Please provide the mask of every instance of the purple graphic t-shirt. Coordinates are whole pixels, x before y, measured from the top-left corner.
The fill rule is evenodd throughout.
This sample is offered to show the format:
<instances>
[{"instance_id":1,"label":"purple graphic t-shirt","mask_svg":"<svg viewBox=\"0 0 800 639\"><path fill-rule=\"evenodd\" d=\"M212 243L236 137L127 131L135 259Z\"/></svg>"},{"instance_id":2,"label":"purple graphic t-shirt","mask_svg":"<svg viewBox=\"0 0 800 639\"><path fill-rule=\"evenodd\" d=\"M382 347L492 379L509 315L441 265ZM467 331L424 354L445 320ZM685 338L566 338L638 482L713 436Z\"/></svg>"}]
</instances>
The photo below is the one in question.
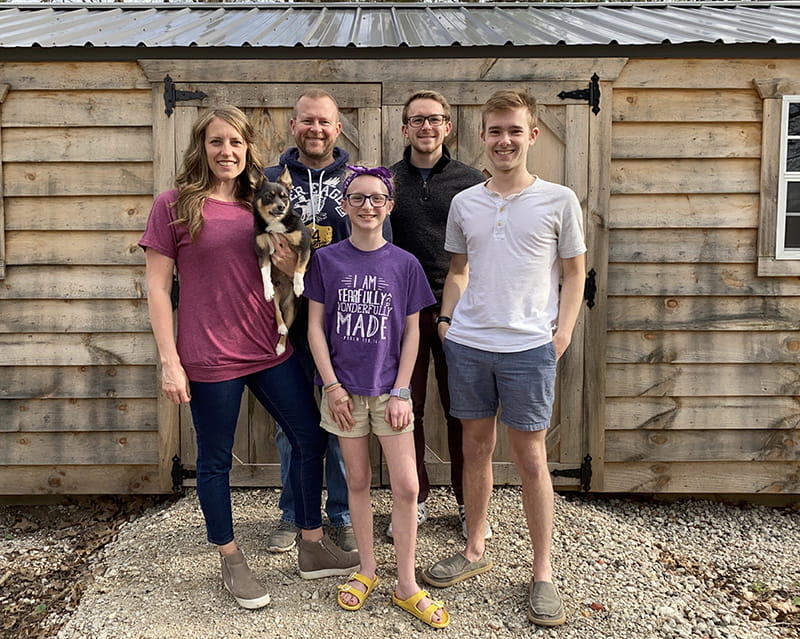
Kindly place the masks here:
<instances>
[{"instance_id":1,"label":"purple graphic t-shirt","mask_svg":"<svg viewBox=\"0 0 800 639\"><path fill-rule=\"evenodd\" d=\"M435 303L435 299L419 262L413 255L389 243L374 251L360 251L347 239L319 249L314 253L305 281L305 297L325 305L324 327L334 369L338 379L350 393L372 397L388 393L394 384L399 364L403 331L407 316Z\"/></svg>"}]
</instances>

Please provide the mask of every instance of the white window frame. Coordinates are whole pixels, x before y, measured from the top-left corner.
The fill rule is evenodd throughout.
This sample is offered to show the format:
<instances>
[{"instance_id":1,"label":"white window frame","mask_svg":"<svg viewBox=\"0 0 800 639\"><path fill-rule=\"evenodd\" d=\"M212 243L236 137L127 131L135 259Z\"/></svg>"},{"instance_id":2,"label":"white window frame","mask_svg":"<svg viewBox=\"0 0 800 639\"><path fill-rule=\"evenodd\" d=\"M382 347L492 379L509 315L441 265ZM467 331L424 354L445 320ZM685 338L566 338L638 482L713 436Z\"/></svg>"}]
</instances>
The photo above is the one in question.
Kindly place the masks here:
<instances>
[{"instance_id":1,"label":"white window frame","mask_svg":"<svg viewBox=\"0 0 800 639\"><path fill-rule=\"evenodd\" d=\"M800 140L800 135L789 135L788 131L789 109L790 104L800 104L800 95L784 95L782 100L780 161L778 191L778 202L776 226L776 243L775 260L795 260L800 259L800 248L785 248L785 233L787 213L787 192L789 183L800 183L800 171L787 171L786 167L788 152L788 140Z\"/></svg>"}]
</instances>

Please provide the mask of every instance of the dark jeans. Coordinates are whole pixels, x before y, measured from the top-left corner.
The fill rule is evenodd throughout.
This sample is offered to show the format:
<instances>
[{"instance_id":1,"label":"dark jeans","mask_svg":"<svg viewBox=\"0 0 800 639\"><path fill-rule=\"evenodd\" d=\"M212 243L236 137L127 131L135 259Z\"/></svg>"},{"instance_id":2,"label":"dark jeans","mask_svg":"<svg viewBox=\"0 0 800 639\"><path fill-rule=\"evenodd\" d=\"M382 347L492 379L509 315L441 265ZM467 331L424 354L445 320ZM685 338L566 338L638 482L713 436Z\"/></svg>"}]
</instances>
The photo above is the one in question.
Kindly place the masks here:
<instances>
[{"instance_id":1,"label":"dark jeans","mask_svg":"<svg viewBox=\"0 0 800 639\"><path fill-rule=\"evenodd\" d=\"M419 315L420 340L418 352L410 384L413 402L414 424L414 436L416 451L416 461L419 484L418 502L426 501L430 488L428 475L424 463L425 446L424 413L427 390L427 379L431 353L434 361L434 370L442 407L446 417L448 447L451 463L451 482L457 504L463 504L463 469L462 428L460 420L450 415L450 397L448 383L447 366L441 342L438 336L435 320L438 315L431 309L423 309Z\"/></svg>"},{"instance_id":2,"label":"dark jeans","mask_svg":"<svg viewBox=\"0 0 800 639\"><path fill-rule=\"evenodd\" d=\"M219 546L234 540L229 481L235 430L243 391L246 386L283 429L292 447L292 459L290 479L295 497L296 524L302 529L313 529L322 525L320 512L324 454L327 444L327 433L319 427L320 417L311 386L297 357L293 355L283 363L247 376L215 383L190 382L192 398L190 405L197 437L197 492L206 523L208 541Z\"/></svg>"}]
</instances>

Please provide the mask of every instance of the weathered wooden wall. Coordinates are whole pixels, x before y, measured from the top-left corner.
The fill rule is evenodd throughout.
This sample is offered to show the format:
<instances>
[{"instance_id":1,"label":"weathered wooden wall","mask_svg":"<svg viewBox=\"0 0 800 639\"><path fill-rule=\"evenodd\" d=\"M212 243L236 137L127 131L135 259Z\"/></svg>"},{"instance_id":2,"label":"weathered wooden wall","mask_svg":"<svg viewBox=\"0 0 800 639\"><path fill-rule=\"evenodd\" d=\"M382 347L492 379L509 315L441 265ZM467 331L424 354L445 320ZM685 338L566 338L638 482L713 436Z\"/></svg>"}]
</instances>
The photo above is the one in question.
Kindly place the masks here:
<instances>
[{"instance_id":1,"label":"weathered wooden wall","mask_svg":"<svg viewBox=\"0 0 800 639\"><path fill-rule=\"evenodd\" d=\"M614 86L608 299L605 490L624 492L655 492L800 493L800 379L797 365L800 358L800 282L797 277L758 277L756 272L762 135L762 102L753 85L753 78L797 77L798 67L790 61L674 60L630 60Z\"/></svg>"},{"instance_id":2,"label":"weathered wooden wall","mask_svg":"<svg viewBox=\"0 0 800 639\"><path fill-rule=\"evenodd\" d=\"M756 270L762 139L762 102L752 80L800 76L795 61L664 60L630 60L613 87L613 111L610 192L607 334L587 346L605 352L604 461L604 490L611 492L744 493L800 493L799 431L800 281L797 277L759 277ZM136 245L148 215L153 189L153 97L150 84L135 62L101 63L0 63L0 141L5 270L0 296L0 494L157 492L168 489L159 473L156 355L146 314L142 252ZM394 144L395 130L383 132L384 148Z\"/></svg>"},{"instance_id":3,"label":"weathered wooden wall","mask_svg":"<svg viewBox=\"0 0 800 639\"><path fill-rule=\"evenodd\" d=\"M0 107L2 154L2 190L5 219L5 278L0 281L0 376L0 494L158 492L158 486L155 353L146 310L142 251L136 246L152 202L152 89L136 63L0 64L2 81L11 87Z\"/></svg>"}]
</instances>

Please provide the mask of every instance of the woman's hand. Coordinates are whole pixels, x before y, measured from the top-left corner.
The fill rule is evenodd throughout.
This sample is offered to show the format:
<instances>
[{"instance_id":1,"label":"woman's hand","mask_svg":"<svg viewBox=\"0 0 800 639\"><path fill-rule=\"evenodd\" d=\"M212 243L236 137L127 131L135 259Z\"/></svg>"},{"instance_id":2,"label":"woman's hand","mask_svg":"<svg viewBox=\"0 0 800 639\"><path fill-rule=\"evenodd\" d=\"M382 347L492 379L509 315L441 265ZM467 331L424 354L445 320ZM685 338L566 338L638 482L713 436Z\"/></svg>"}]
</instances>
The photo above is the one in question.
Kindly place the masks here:
<instances>
[{"instance_id":1,"label":"woman's hand","mask_svg":"<svg viewBox=\"0 0 800 639\"><path fill-rule=\"evenodd\" d=\"M273 246L274 250L271 256L272 264L289 278L293 278L297 263L298 258L296 253L291 248L288 242L283 234L275 233L270 233L269 238Z\"/></svg>"},{"instance_id":2,"label":"woman's hand","mask_svg":"<svg viewBox=\"0 0 800 639\"><path fill-rule=\"evenodd\" d=\"M350 432L355 423L352 412L354 406L352 398L343 386L339 387L326 393L329 411L340 430Z\"/></svg>"},{"instance_id":3,"label":"woman's hand","mask_svg":"<svg viewBox=\"0 0 800 639\"><path fill-rule=\"evenodd\" d=\"M404 400L394 396L390 397L385 410L384 419L394 431L401 431L408 427L412 422L412 410L410 400Z\"/></svg>"},{"instance_id":4,"label":"woman's hand","mask_svg":"<svg viewBox=\"0 0 800 639\"><path fill-rule=\"evenodd\" d=\"M188 378L182 366L178 362L177 364L162 365L162 391L166 398L175 404L189 403L191 397Z\"/></svg>"}]
</instances>

